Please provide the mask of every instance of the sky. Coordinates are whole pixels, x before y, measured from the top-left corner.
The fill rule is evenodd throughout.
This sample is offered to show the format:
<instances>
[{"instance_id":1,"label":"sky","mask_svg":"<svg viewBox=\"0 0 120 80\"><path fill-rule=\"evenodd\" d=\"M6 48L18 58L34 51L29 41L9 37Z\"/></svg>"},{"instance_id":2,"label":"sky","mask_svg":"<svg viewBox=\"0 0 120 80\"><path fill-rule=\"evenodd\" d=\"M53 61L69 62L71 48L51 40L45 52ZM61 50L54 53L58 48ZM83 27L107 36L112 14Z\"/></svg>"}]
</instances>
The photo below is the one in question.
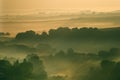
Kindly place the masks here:
<instances>
[{"instance_id":1,"label":"sky","mask_svg":"<svg viewBox=\"0 0 120 80\"><path fill-rule=\"evenodd\" d=\"M63 10L85 10L100 11L110 11L119 10L120 8L120 0L0 0L2 13L22 13L35 11L48 9Z\"/></svg>"},{"instance_id":2,"label":"sky","mask_svg":"<svg viewBox=\"0 0 120 80\"><path fill-rule=\"evenodd\" d=\"M17 14L21 14L32 13L42 11L62 11L63 9L63 12L68 10L71 11L82 11L80 10L84 11L88 10L95 11L104 12L111 11L120 10L120 0L0 0L0 15L5 14L5 15L8 14L13 13ZM85 26L78 23L81 23L78 21L79 22L75 22L74 21L75 25L73 23L65 21L63 22L59 22L59 21L57 22L48 22L47 24L43 22L44 23L35 24L37 23L31 24L32 23L27 24L25 23L21 24L15 23L16 24L8 23L0 23L0 31L10 32L14 34L14 33L19 32L30 29L37 31L48 31L49 28L55 28L61 26ZM94 23L96 24L93 24L94 27L97 23ZM16 28L21 28L17 30L16 29ZM85 23L88 25L91 25L87 23ZM107 24L109 24L108 22ZM101 26L103 26L102 24ZM110 24L111 26L111 23Z\"/></svg>"}]
</instances>

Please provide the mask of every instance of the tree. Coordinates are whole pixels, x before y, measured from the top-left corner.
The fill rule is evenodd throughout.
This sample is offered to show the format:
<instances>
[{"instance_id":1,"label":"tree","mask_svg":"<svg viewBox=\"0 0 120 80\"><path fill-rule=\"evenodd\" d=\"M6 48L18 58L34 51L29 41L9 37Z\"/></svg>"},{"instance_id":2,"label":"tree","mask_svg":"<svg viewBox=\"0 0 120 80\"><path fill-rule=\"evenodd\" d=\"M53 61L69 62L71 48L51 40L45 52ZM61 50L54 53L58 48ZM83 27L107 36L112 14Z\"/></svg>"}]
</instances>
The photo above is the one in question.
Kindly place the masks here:
<instances>
[{"instance_id":1,"label":"tree","mask_svg":"<svg viewBox=\"0 0 120 80\"><path fill-rule=\"evenodd\" d=\"M31 54L26 57L27 61L31 62L33 65L33 79L36 80L46 80L47 78L47 72L45 70L42 60L40 60L39 56L35 54Z\"/></svg>"},{"instance_id":2,"label":"tree","mask_svg":"<svg viewBox=\"0 0 120 80\"><path fill-rule=\"evenodd\" d=\"M32 74L32 65L29 61L28 63L25 59L23 62L19 63L18 59L13 65L7 60L3 60L5 59L1 60L0 61L0 80L26 80L30 79L30 78Z\"/></svg>"},{"instance_id":3,"label":"tree","mask_svg":"<svg viewBox=\"0 0 120 80\"><path fill-rule=\"evenodd\" d=\"M5 60L0 60L0 80L9 80L10 76L10 73L12 66L9 61Z\"/></svg>"}]
</instances>

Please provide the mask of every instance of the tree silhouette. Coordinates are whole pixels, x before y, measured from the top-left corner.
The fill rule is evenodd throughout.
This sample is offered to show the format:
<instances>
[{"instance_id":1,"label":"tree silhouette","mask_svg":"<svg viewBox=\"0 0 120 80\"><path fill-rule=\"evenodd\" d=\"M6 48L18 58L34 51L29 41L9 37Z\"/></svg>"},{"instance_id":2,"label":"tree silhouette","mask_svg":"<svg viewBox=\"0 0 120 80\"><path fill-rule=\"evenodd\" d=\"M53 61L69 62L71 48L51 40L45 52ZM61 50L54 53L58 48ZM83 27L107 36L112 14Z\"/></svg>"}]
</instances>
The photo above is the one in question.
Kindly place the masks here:
<instances>
[{"instance_id":1,"label":"tree silhouette","mask_svg":"<svg viewBox=\"0 0 120 80\"><path fill-rule=\"evenodd\" d=\"M47 78L47 72L45 70L42 60L40 60L39 56L35 54L31 54L29 55L28 55L26 59L27 59L27 61L31 62L33 65L33 79L38 80L46 80Z\"/></svg>"},{"instance_id":2,"label":"tree silhouette","mask_svg":"<svg viewBox=\"0 0 120 80\"><path fill-rule=\"evenodd\" d=\"M0 60L0 80L27 80L31 77L32 73L32 65L29 61L28 63L25 59L22 63L19 63L18 59L13 65L7 60Z\"/></svg>"}]
</instances>

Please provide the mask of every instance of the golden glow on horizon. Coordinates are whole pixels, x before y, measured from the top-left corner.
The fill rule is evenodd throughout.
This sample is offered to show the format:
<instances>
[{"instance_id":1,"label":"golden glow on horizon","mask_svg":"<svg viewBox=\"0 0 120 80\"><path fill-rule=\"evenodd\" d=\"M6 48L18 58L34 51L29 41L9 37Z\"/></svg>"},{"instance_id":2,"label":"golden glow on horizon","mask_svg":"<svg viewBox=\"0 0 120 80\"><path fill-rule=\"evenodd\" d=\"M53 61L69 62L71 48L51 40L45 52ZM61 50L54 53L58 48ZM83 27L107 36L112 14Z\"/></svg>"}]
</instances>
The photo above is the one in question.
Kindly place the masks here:
<instances>
[{"instance_id":1,"label":"golden glow on horizon","mask_svg":"<svg viewBox=\"0 0 120 80\"><path fill-rule=\"evenodd\" d=\"M50 10L55 10L57 11L62 10L66 11L67 10L76 11L85 10L100 11L104 12L109 11L119 10L120 8L120 0L0 0L0 10L1 8L0 14L11 13L21 13L21 14L43 10L43 11ZM92 23L87 22L85 23L80 22L79 20L77 21L71 21L67 20L69 21L60 21L54 22L56 21L46 23L42 22L37 24L35 23L17 23L11 24L13 23L6 23L8 24L1 23L0 26L0 31L2 31L14 33L20 32L26 30L44 31L47 31L52 28L56 28L61 26L74 27L92 26L101 28L102 27L108 27L119 26L119 24L114 24L114 20L113 23L109 22L101 23L96 22Z\"/></svg>"}]
</instances>

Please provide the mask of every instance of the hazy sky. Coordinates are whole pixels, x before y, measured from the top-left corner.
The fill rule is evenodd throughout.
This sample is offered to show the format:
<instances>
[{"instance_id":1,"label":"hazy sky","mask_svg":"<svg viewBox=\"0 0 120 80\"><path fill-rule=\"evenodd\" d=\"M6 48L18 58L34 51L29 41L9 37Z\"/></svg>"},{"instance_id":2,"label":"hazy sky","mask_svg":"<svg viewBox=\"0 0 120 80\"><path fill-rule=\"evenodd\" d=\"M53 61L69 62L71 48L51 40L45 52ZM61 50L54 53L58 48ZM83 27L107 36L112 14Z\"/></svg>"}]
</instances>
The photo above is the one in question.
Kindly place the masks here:
<instances>
[{"instance_id":1,"label":"hazy sky","mask_svg":"<svg viewBox=\"0 0 120 80\"><path fill-rule=\"evenodd\" d=\"M61 9L68 10L66 9L73 10L87 10L102 11L108 11L119 10L120 8L120 0L0 0L0 4L1 3L3 4L1 8L2 8L2 11L7 13L8 12L26 12L35 11L39 9L43 9L41 10L48 9Z\"/></svg>"}]
</instances>

